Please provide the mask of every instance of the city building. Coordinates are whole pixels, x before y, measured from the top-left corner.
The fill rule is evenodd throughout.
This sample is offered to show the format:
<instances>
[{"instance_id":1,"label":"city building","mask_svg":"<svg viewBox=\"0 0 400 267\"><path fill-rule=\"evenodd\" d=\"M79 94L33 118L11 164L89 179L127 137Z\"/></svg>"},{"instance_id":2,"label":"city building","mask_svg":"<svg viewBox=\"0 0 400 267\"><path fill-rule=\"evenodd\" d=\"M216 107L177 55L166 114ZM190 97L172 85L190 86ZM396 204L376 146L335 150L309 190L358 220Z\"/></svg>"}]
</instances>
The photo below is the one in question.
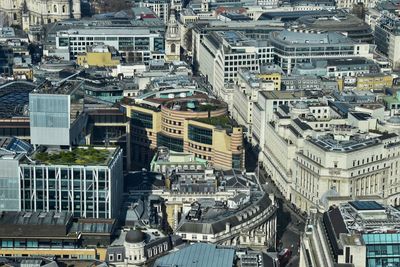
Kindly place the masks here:
<instances>
[{"instance_id":1,"label":"city building","mask_svg":"<svg viewBox=\"0 0 400 267\"><path fill-rule=\"evenodd\" d=\"M66 150L52 149L41 147L36 151L25 145L25 151L17 152L12 147L3 151L0 159L0 163L7 172L2 175L2 179L7 187L3 187L1 210L60 212L69 211L76 217L91 218L114 218L119 214L123 181L122 150L118 148L75 148L70 151Z\"/></svg>"},{"instance_id":2,"label":"city building","mask_svg":"<svg viewBox=\"0 0 400 267\"><path fill-rule=\"evenodd\" d=\"M30 138L30 127L28 110L29 98L29 93L37 86L31 82L21 81L13 81L0 85L0 137L8 137L13 136L25 140Z\"/></svg>"},{"instance_id":3,"label":"city building","mask_svg":"<svg viewBox=\"0 0 400 267\"><path fill-rule=\"evenodd\" d=\"M83 81L67 81L53 85L50 81L46 81L29 94L30 124L31 143L36 146L37 145L66 146L83 144L84 134L83 130L87 122L87 114L83 111L84 107L83 96L81 89Z\"/></svg>"},{"instance_id":4,"label":"city building","mask_svg":"<svg viewBox=\"0 0 400 267\"><path fill-rule=\"evenodd\" d=\"M374 39L373 33L369 25L359 18L352 14L341 13L333 11L331 15L321 16L304 16L299 18L296 22L299 25L303 25L311 30L320 31L334 31L345 32L347 36L357 42L363 42L372 43Z\"/></svg>"},{"instance_id":5,"label":"city building","mask_svg":"<svg viewBox=\"0 0 400 267\"><path fill-rule=\"evenodd\" d=\"M188 262L194 263L198 266L223 267L230 267L234 265L235 259L235 250L231 248L220 247L212 244L196 243L195 244L185 247L177 251L175 251L156 260L154 266L158 267L175 265L176 266L182 265Z\"/></svg>"},{"instance_id":6,"label":"city building","mask_svg":"<svg viewBox=\"0 0 400 267\"><path fill-rule=\"evenodd\" d=\"M224 88L225 83L234 81L240 68L246 68L251 71L259 71L262 64L273 62L273 49L267 40L256 40L246 37L242 32L232 31L218 31L207 34L200 42L199 51L200 58L199 59L200 70L213 87L215 93L229 103L229 99L225 99L225 95L222 91Z\"/></svg>"},{"instance_id":7,"label":"city building","mask_svg":"<svg viewBox=\"0 0 400 267\"><path fill-rule=\"evenodd\" d=\"M139 2L139 7L143 7L150 8L157 16L159 18L166 24L167 24L170 18L170 13L171 5L170 1L164 0L145 0Z\"/></svg>"},{"instance_id":8,"label":"city building","mask_svg":"<svg viewBox=\"0 0 400 267\"><path fill-rule=\"evenodd\" d=\"M301 239L300 258L300 267L307 266L352 266L357 267L378 266L395 266L399 264L399 247L400 245L398 224L400 219L399 211L395 208L391 206L382 204L375 201L356 201L343 202L333 207L328 211L323 213L316 212L316 210L312 211L306 223L306 229Z\"/></svg>"},{"instance_id":9,"label":"city building","mask_svg":"<svg viewBox=\"0 0 400 267\"><path fill-rule=\"evenodd\" d=\"M324 96L318 91L313 91L311 90L307 91L264 91L260 92L257 98L258 102L253 104L253 116L252 138L252 145L256 147L263 148L264 144L268 137L266 136L264 130L268 121L272 120L274 117L274 112L276 112L279 106L284 105L294 104L301 101L310 102L314 102L318 101L318 98Z\"/></svg>"},{"instance_id":10,"label":"city building","mask_svg":"<svg viewBox=\"0 0 400 267\"><path fill-rule=\"evenodd\" d=\"M164 38L161 32L153 32L150 28L138 27L131 25L117 27L96 26L79 27L66 30L58 30L56 33L54 48L47 53L61 57L67 60L75 60L80 53L88 52L86 47L101 43L107 46L111 46L115 48L127 62L141 62L148 63L151 59L163 58L164 44Z\"/></svg>"},{"instance_id":11,"label":"city building","mask_svg":"<svg viewBox=\"0 0 400 267\"><path fill-rule=\"evenodd\" d=\"M103 45L96 45L87 47L87 52L78 55L76 60L77 64L86 68L91 67L114 67L120 64L120 59L116 51L112 47L108 47Z\"/></svg>"},{"instance_id":12,"label":"city building","mask_svg":"<svg viewBox=\"0 0 400 267\"><path fill-rule=\"evenodd\" d=\"M275 247L276 237L276 207L273 196L271 199L265 192L250 192L250 196L244 193L235 195L235 197L229 198L226 206L222 202L206 199L199 199L190 206L190 209L180 221L175 233L181 236L183 240L191 242L203 242L235 246L241 245L260 248L265 246L270 247Z\"/></svg>"},{"instance_id":13,"label":"city building","mask_svg":"<svg viewBox=\"0 0 400 267\"><path fill-rule=\"evenodd\" d=\"M356 77L361 76L367 74L379 74L381 71L379 64L370 59L362 58L341 58L323 59L311 60L311 63L298 64L294 69L292 73L299 75L309 75L307 76L317 75L323 77L340 79L344 77Z\"/></svg>"},{"instance_id":14,"label":"city building","mask_svg":"<svg viewBox=\"0 0 400 267\"><path fill-rule=\"evenodd\" d=\"M341 58L358 57L371 58L370 45L366 43L361 43L355 42L351 39L337 32L325 32L309 30L305 28L292 26L294 27L278 32L271 33L270 38L271 45L274 47L275 61L284 71L290 74L295 66L300 63L310 63L312 59Z\"/></svg>"},{"instance_id":15,"label":"city building","mask_svg":"<svg viewBox=\"0 0 400 267\"><path fill-rule=\"evenodd\" d=\"M59 260L63 259L76 260L105 260L106 248L114 238L116 227L116 221L109 219L95 219L87 220L74 218L71 212L35 212L3 212L0 221L0 257L8 257L13 258L22 256L28 259L33 259L36 257L46 257L50 255L55 257Z\"/></svg>"},{"instance_id":16,"label":"city building","mask_svg":"<svg viewBox=\"0 0 400 267\"><path fill-rule=\"evenodd\" d=\"M393 69L398 70L400 67L400 19L396 15L392 14L386 14L382 15L375 26L375 42L378 50L384 54L389 60L391 64Z\"/></svg>"},{"instance_id":17,"label":"city building","mask_svg":"<svg viewBox=\"0 0 400 267\"><path fill-rule=\"evenodd\" d=\"M29 28L30 25L45 24L73 18L80 19L81 17L81 4L79 0L75 0L71 1L67 0L54 0L50 1L42 0L37 1L35 0L19 0L15 1L9 0L5 0L0 7L0 11L1 11L7 14L10 25L20 25L24 30Z\"/></svg>"},{"instance_id":18,"label":"city building","mask_svg":"<svg viewBox=\"0 0 400 267\"><path fill-rule=\"evenodd\" d=\"M142 266L154 261L157 258L164 255L173 249L176 244L179 244L179 238L176 236L160 236L157 230L158 237L151 232L150 231L144 232L137 229L132 229L126 232L122 232L118 239L115 240L107 249L107 255L106 262L115 266L121 267L128 266Z\"/></svg>"},{"instance_id":19,"label":"city building","mask_svg":"<svg viewBox=\"0 0 400 267\"><path fill-rule=\"evenodd\" d=\"M127 115L130 120L128 139L128 157L132 157L129 162L149 164L154 154L153 150L163 145L173 151L194 153L195 157L207 160L212 166L225 169L235 168L240 169L244 167L244 156L242 130L236 123L228 117L226 104L201 93L196 93L190 97L184 93L178 97L168 99L152 98L129 100L123 104Z\"/></svg>"},{"instance_id":20,"label":"city building","mask_svg":"<svg viewBox=\"0 0 400 267\"><path fill-rule=\"evenodd\" d=\"M348 197L353 198L376 195L381 197L388 203L394 203L398 196L397 166L393 163L397 161L396 146L398 139L398 134L379 131L377 121L383 119L383 112L382 105L365 104L354 107L349 106L345 112L342 108L344 104L339 103L318 101L313 103L309 102L299 102L278 107L273 119L267 119L264 136L265 140L261 147L260 160L268 173L286 198L302 210L309 211L313 206L323 210L329 208L327 198L333 196Z\"/></svg>"},{"instance_id":21,"label":"city building","mask_svg":"<svg viewBox=\"0 0 400 267\"><path fill-rule=\"evenodd\" d=\"M194 154L188 153L171 151L166 147L158 147L157 153L155 155L150 164L150 171L164 174L169 175L172 171L177 170L204 170L208 165L207 160L196 158Z\"/></svg>"},{"instance_id":22,"label":"city building","mask_svg":"<svg viewBox=\"0 0 400 267\"><path fill-rule=\"evenodd\" d=\"M232 103L230 107L232 118L245 128L245 134L248 141L251 143L253 118L252 119L253 111L253 107L257 100L260 91L271 91L275 90L275 82L272 77L272 80L257 78L258 74L244 69L240 69L237 78L236 84L234 87L234 91L231 98Z\"/></svg>"}]
</instances>

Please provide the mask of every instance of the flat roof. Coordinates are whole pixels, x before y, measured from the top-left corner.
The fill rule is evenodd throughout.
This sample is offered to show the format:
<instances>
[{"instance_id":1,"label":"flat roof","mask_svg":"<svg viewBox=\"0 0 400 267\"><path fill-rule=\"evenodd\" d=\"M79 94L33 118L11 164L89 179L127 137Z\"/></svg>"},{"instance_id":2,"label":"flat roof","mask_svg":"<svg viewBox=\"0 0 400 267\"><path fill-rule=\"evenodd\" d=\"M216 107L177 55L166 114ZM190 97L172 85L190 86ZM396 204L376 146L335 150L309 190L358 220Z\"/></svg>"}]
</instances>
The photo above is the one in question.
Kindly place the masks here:
<instances>
[{"instance_id":1,"label":"flat roof","mask_svg":"<svg viewBox=\"0 0 400 267\"><path fill-rule=\"evenodd\" d=\"M374 210L385 210L385 209L382 205L375 201L350 201L349 204L359 211Z\"/></svg>"},{"instance_id":2,"label":"flat roof","mask_svg":"<svg viewBox=\"0 0 400 267\"><path fill-rule=\"evenodd\" d=\"M114 154L120 148L116 147L109 148L97 147L78 147L71 150L54 149L50 149L42 151L35 151L31 158L38 162L35 164L58 165L94 165L107 166L112 159Z\"/></svg>"}]
</instances>

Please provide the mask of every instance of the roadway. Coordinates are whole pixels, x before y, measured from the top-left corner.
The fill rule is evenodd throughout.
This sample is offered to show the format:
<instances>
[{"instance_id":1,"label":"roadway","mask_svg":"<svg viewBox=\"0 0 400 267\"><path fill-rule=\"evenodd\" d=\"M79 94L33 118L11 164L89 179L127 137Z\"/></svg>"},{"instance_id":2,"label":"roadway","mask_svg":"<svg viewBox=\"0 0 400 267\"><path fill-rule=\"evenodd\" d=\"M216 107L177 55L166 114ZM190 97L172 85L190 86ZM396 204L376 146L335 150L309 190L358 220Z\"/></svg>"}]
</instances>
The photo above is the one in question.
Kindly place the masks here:
<instances>
[{"instance_id":1,"label":"roadway","mask_svg":"<svg viewBox=\"0 0 400 267\"><path fill-rule=\"evenodd\" d=\"M270 177L263 169L259 169L259 182L265 192L273 194L277 200L279 204L277 215L277 250L279 251L284 248L289 248L292 252L292 259L284 266L288 266L292 267L299 266L299 254L300 236L304 229L305 225L305 218L296 211L290 202L285 199ZM257 157L247 143L246 146L246 169L253 170L257 173L258 171L257 163L258 161Z\"/></svg>"}]
</instances>

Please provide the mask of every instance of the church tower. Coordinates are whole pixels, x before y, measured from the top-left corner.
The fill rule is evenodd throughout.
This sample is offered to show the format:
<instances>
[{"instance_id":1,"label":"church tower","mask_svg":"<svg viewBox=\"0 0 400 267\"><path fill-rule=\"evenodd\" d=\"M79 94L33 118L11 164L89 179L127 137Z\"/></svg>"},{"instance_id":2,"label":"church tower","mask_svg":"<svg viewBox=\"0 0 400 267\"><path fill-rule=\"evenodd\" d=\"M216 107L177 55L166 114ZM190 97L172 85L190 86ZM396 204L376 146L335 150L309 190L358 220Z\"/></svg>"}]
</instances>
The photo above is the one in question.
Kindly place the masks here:
<instances>
[{"instance_id":1,"label":"church tower","mask_svg":"<svg viewBox=\"0 0 400 267\"><path fill-rule=\"evenodd\" d=\"M172 9L171 12L167 28L167 30L165 38L165 60L166 62L170 62L180 60L180 38L179 27L176 20L175 13L175 9Z\"/></svg>"}]
</instances>

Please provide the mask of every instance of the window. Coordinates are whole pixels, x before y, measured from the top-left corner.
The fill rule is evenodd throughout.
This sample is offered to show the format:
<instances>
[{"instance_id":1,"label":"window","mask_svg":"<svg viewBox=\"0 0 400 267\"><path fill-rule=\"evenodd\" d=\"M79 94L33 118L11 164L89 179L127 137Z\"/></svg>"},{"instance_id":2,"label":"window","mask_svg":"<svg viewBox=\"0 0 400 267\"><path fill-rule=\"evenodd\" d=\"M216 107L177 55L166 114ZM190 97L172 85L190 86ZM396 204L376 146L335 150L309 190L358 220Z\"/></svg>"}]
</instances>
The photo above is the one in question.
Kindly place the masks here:
<instances>
[{"instance_id":1,"label":"window","mask_svg":"<svg viewBox=\"0 0 400 267\"><path fill-rule=\"evenodd\" d=\"M110 262L114 261L114 254L109 254L109 260Z\"/></svg>"},{"instance_id":2,"label":"window","mask_svg":"<svg viewBox=\"0 0 400 267\"><path fill-rule=\"evenodd\" d=\"M117 261L121 261L122 259L122 254L117 254Z\"/></svg>"},{"instance_id":3,"label":"window","mask_svg":"<svg viewBox=\"0 0 400 267\"><path fill-rule=\"evenodd\" d=\"M202 143L212 145L212 139L213 135L212 130L200 127L198 127L193 125L189 125L188 130L188 138L193 141Z\"/></svg>"},{"instance_id":4,"label":"window","mask_svg":"<svg viewBox=\"0 0 400 267\"><path fill-rule=\"evenodd\" d=\"M53 8L53 12L56 13L58 12L57 5L54 5Z\"/></svg>"},{"instance_id":5,"label":"window","mask_svg":"<svg viewBox=\"0 0 400 267\"><path fill-rule=\"evenodd\" d=\"M171 150L179 152L183 152L183 139L170 137L159 133L157 136L157 144L160 146L165 146L169 148Z\"/></svg>"},{"instance_id":6,"label":"window","mask_svg":"<svg viewBox=\"0 0 400 267\"><path fill-rule=\"evenodd\" d=\"M176 53L176 45L175 44L171 44L171 53Z\"/></svg>"},{"instance_id":7,"label":"window","mask_svg":"<svg viewBox=\"0 0 400 267\"><path fill-rule=\"evenodd\" d=\"M153 118L151 114L148 114L136 111L132 111L131 120L132 124L139 127L146 128L152 128L153 126Z\"/></svg>"}]
</instances>

